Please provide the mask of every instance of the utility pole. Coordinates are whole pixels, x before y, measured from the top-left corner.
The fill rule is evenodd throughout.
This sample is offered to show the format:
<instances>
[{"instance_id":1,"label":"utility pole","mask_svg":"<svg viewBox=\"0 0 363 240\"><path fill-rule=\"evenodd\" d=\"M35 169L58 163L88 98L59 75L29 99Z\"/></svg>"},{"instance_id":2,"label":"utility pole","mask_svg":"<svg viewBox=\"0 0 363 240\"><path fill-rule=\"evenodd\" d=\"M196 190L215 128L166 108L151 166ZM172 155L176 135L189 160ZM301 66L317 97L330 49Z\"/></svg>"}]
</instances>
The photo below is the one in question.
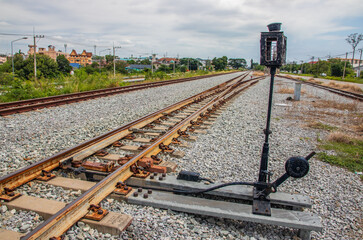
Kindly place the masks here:
<instances>
[{"instance_id":1,"label":"utility pole","mask_svg":"<svg viewBox=\"0 0 363 240\"><path fill-rule=\"evenodd\" d=\"M34 81L36 81L37 77L36 59L36 38L44 38L44 35L35 35L34 30L33 28L33 32L34 46Z\"/></svg>"},{"instance_id":2,"label":"utility pole","mask_svg":"<svg viewBox=\"0 0 363 240\"><path fill-rule=\"evenodd\" d=\"M347 51L345 61L344 67L342 80L343 79L345 78L345 76L346 66L348 53Z\"/></svg>"},{"instance_id":3,"label":"utility pole","mask_svg":"<svg viewBox=\"0 0 363 240\"><path fill-rule=\"evenodd\" d=\"M360 71L361 73L360 68L362 56L362 51L363 49L359 49L358 51L360 51L360 57L359 61L358 65L359 63L358 68L358 77L360 77Z\"/></svg>"},{"instance_id":4,"label":"utility pole","mask_svg":"<svg viewBox=\"0 0 363 240\"><path fill-rule=\"evenodd\" d=\"M66 54L67 52L67 44L64 44L65 52Z\"/></svg>"},{"instance_id":5,"label":"utility pole","mask_svg":"<svg viewBox=\"0 0 363 240\"><path fill-rule=\"evenodd\" d=\"M152 54L151 66L152 72L153 74L154 72L153 63L156 56L156 54Z\"/></svg>"},{"instance_id":6,"label":"utility pole","mask_svg":"<svg viewBox=\"0 0 363 240\"><path fill-rule=\"evenodd\" d=\"M94 55L96 56L97 55L96 52L96 45L94 45Z\"/></svg>"},{"instance_id":7,"label":"utility pole","mask_svg":"<svg viewBox=\"0 0 363 240\"><path fill-rule=\"evenodd\" d=\"M113 68L114 78L115 76L115 49L117 48L121 48L121 46L117 46L115 47L113 43Z\"/></svg>"},{"instance_id":8,"label":"utility pole","mask_svg":"<svg viewBox=\"0 0 363 240\"><path fill-rule=\"evenodd\" d=\"M303 63L305 62L301 61L301 74L303 74Z\"/></svg>"}]
</instances>

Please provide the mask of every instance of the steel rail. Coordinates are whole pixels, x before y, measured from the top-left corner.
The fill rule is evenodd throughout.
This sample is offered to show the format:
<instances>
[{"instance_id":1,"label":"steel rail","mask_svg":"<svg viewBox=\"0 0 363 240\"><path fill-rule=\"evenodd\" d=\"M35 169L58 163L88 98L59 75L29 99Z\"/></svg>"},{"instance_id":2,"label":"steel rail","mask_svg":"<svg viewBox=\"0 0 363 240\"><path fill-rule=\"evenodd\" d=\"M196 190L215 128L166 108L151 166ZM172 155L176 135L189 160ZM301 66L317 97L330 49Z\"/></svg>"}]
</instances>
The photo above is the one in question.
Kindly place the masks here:
<instances>
[{"instance_id":1,"label":"steel rail","mask_svg":"<svg viewBox=\"0 0 363 240\"><path fill-rule=\"evenodd\" d=\"M343 90L326 86L321 85L316 83L308 82L296 79L295 79L280 75L277 75L277 77L279 77L291 80L305 84L315 87L323 89L340 95L346 97L354 99L354 100L363 101L363 94L360 94Z\"/></svg>"},{"instance_id":2,"label":"steel rail","mask_svg":"<svg viewBox=\"0 0 363 240\"><path fill-rule=\"evenodd\" d=\"M206 112L208 108L212 106L218 102L232 90L236 90L240 87L242 78L240 80L228 87L221 93L195 112L175 126L147 148L135 156L125 164L113 172L95 185L78 198L44 222L31 232L24 237L24 239L47 239L60 236L68 229L80 219L86 215L91 204L97 204L114 191L117 182L124 181L131 177L133 173L130 169L133 164L137 163L137 161L144 157L149 157L157 154L162 151L159 147L160 144L169 145L172 141L172 139L179 136L178 130L186 130L193 120L199 117L201 113ZM244 83L255 80L254 78L243 82Z\"/></svg>"},{"instance_id":3,"label":"steel rail","mask_svg":"<svg viewBox=\"0 0 363 240\"><path fill-rule=\"evenodd\" d=\"M145 83L128 86L95 90L76 93L53 96L49 97L32 99L13 102L5 103L0 103L0 116L4 116L22 112L30 111L43 108L62 105L92 99L102 97L134 91L141 90L147 88L157 87L162 86L196 80L210 77L219 76L225 74L231 74L229 73L224 73L222 74L214 74L206 76L202 76L186 78L181 79L169 80L158 82Z\"/></svg>"},{"instance_id":4,"label":"steel rail","mask_svg":"<svg viewBox=\"0 0 363 240\"><path fill-rule=\"evenodd\" d=\"M153 121L163 116L163 114L171 112L193 101L197 98L221 88L225 87L227 84L243 75L247 75L249 73L245 73L223 83L206 90L200 93L194 95L184 100L178 102L153 113L144 116L130 123L124 125L118 128L84 142L76 146L60 152L52 156L30 165L0 178L0 194L3 193L5 188L14 189L38 177L42 172L42 170L50 171L60 166L61 163L71 158L75 160L81 160L91 155L101 149L107 146L109 142L114 142L131 133L130 129L144 126Z\"/></svg>"}]
</instances>

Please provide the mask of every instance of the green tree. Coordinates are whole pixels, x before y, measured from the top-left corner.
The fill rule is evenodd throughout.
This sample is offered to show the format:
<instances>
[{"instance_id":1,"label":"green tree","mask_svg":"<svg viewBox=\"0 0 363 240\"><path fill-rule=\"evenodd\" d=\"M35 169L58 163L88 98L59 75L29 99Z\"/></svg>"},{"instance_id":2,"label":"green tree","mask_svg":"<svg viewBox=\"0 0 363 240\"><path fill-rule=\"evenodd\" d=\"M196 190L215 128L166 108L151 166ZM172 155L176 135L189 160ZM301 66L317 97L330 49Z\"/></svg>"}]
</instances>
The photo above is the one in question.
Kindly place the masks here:
<instances>
[{"instance_id":1,"label":"green tree","mask_svg":"<svg viewBox=\"0 0 363 240\"><path fill-rule=\"evenodd\" d=\"M214 65L215 70L223 70L227 67L228 59L226 56L221 57L223 58L217 58L215 57L212 61L212 65Z\"/></svg>"},{"instance_id":2,"label":"green tree","mask_svg":"<svg viewBox=\"0 0 363 240\"><path fill-rule=\"evenodd\" d=\"M354 54L355 56L355 50L360 41L363 40L363 34L353 33L355 34L352 34L348 35L348 38L346 38L346 41L351 45L353 50L353 54L351 64L353 64Z\"/></svg>"},{"instance_id":3,"label":"green tree","mask_svg":"<svg viewBox=\"0 0 363 240\"><path fill-rule=\"evenodd\" d=\"M189 70L198 70L200 65L202 64L196 59L190 58L183 58L181 59L180 60L180 65L183 65L187 67L187 69L189 65Z\"/></svg>"},{"instance_id":4,"label":"green tree","mask_svg":"<svg viewBox=\"0 0 363 240\"><path fill-rule=\"evenodd\" d=\"M113 62L113 55L105 55L106 62L107 64L111 62Z\"/></svg>"},{"instance_id":5,"label":"green tree","mask_svg":"<svg viewBox=\"0 0 363 240\"><path fill-rule=\"evenodd\" d=\"M145 65L151 65L151 61L148 59L144 59L140 61L140 64Z\"/></svg>"},{"instance_id":6,"label":"green tree","mask_svg":"<svg viewBox=\"0 0 363 240\"><path fill-rule=\"evenodd\" d=\"M58 65L58 71L64 74L69 74L72 69L71 65L70 67L70 62L68 61L64 55L59 55L58 57L57 55L56 61Z\"/></svg>"},{"instance_id":7,"label":"green tree","mask_svg":"<svg viewBox=\"0 0 363 240\"><path fill-rule=\"evenodd\" d=\"M229 59L229 65L234 69L238 69L242 67L245 68L247 65L247 63L245 59L241 58L237 58L235 59Z\"/></svg>"}]
</instances>

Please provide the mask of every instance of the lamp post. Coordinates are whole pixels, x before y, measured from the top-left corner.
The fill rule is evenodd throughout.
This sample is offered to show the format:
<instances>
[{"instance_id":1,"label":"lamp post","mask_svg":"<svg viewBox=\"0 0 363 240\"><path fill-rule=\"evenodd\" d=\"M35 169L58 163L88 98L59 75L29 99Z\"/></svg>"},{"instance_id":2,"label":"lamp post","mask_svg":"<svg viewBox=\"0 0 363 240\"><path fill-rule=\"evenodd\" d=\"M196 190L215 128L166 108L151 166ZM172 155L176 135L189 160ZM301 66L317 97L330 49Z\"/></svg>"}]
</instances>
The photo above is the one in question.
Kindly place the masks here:
<instances>
[{"instance_id":1,"label":"lamp post","mask_svg":"<svg viewBox=\"0 0 363 240\"><path fill-rule=\"evenodd\" d=\"M22 39L27 39L27 37L25 37L11 41L11 48L12 62L12 68L13 78L14 76L14 62L13 47L13 43L17 41L24 40Z\"/></svg>"}]
</instances>

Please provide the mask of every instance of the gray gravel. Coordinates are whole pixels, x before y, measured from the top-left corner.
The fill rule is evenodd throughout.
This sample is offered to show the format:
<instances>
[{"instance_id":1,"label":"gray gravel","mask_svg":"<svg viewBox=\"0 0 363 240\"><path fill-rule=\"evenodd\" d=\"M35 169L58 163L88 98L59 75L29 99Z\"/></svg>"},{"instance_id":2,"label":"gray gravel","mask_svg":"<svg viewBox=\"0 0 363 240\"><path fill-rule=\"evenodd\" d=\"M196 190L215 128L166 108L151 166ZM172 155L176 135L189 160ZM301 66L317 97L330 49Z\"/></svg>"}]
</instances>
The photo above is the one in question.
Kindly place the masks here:
<instances>
[{"instance_id":1,"label":"gray gravel","mask_svg":"<svg viewBox=\"0 0 363 240\"><path fill-rule=\"evenodd\" d=\"M56 153L63 149L66 149L94 137L148 114L198 93L214 86L240 74L241 73L234 73L227 76L220 76L189 82L171 85L139 91L77 103L20 114L0 118L0 176L5 175L15 170L43 159Z\"/></svg>"},{"instance_id":2,"label":"gray gravel","mask_svg":"<svg viewBox=\"0 0 363 240\"><path fill-rule=\"evenodd\" d=\"M267 107L268 80L259 83L237 98L217 120L207 134L201 135L191 148L184 149L186 156L181 159L171 159L179 164L178 170L182 169L202 172L203 176L224 182L241 180L246 181L254 181L257 177L261 149L264 138L262 130L265 126L265 119ZM138 94L133 94L129 102L124 98L122 103L112 110L115 102L121 102L122 95L48 110L39 113L32 113L27 116L20 115L7 119L1 119L1 124L13 125L19 137L12 135L7 130L2 139L8 143L1 151L7 159L15 153L18 159L28 152L34 154L36 160L41 159L40 154L50 155L59 150L59 146L69 147L78 141L96 135L130 121L129 115L134 116L139 109L152 108L151 112L164 106L164 97L153 93L159 89L151 89L144 97L134 101ZM134 219L130 227L118 237L100 233L81 222L71 228L67 233L67 239L252 239L296 239L297 230L216 218L205 217L147 207L131 205L106 198L101 205L107 209L132 215ZM362 183L359 176L345 170L319 161L313 158L310 167L310 172L304 179L288 180L278 189L281 191L302 193L310 196L314 204L310 211L321 216L324 229L322 233L312 233L315 239L361 239L363 233L359 226L362 218ZM306 155L316 149L317 138L323 138L327 133L322 130L316 130L303 127L301 121L289 117L288 113L305 110L299 104L286 101L287 94L275 94L275 103L291 104L295 107L274 106L273 113L269 169L274 171L274 178L284 173L284 163L287 158L294 155ZM79 195L76 191L68 200L61 196L68 196L71 191L42 184L24 185L20 190L25 194L29 193L30 188L38 189L38 196L68 202ZM319 89L304 86L309 93L309 98L315 95L327 99L342 99L342 101L350 101ZM8 223L1 226L17 231L15 219L13 227ZM53 147L39 150L39 146L49 146L48 142L58 144ZM37 133L39 128L38 141L27 137ZM199 89L189 87L197 92L202 90L207 81L204 82ZM179 88L170 86L169 95L173 89L181 94ZM136 104L128 111L124 104ZM2 209L2 217L10 212ZM39 222L33 221L28 225L35 226ZM179 96L171 96L179 100L186 96ZM22 214L14 213L14 219ZM17 125L24 120L28 120L20 126ZM8 149L13 149L13 153L7 153ZM98 106L105 106L102 110ZM282 81L291 84L288 80ZM77 127L72 126L72 121Z\"/></svg>"}]
</instances>

